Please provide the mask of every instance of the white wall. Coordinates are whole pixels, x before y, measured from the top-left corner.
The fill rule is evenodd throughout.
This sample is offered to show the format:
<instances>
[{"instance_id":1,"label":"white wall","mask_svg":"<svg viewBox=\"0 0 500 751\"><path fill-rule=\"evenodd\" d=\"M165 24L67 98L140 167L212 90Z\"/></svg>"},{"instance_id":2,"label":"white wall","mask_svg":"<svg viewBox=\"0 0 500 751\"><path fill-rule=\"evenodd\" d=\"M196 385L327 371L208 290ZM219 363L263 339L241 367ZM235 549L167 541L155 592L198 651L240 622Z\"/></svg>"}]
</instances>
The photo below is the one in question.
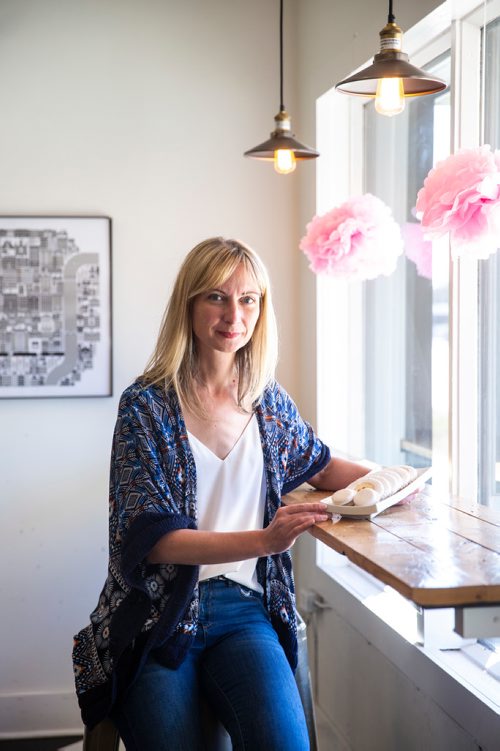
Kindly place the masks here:
<instances>
[{"instance_id":1,"label":"white wall","mask_svg":"<svg viewBox=\"0 0 500 751\"><path fill-rule=\"evenodd\" d=\"M119 393L142 369L155 341L161 315L178 265L186 252L198 241L213 234L241 237L262 253L274 281L278 314L282 324L282 358L279 376L292 393L297 391L295 334L297 287L296 201L298 178L277 176L271 166L243 158L243 151L268 138L278 106L278 4L262 0L2 0L0 4L0 214L108 214L113 220L113 336L114 396L110 398L0 400L0 610L0 734L61 731L80 725L74 697L70 655L73 634L87 622L104 580L107 556L107 487L110 444ZM293 39L293 17L286 18L288 38ZM294 76L292 60L287 61L287 79Z\"/></svg>"}]
</instances>

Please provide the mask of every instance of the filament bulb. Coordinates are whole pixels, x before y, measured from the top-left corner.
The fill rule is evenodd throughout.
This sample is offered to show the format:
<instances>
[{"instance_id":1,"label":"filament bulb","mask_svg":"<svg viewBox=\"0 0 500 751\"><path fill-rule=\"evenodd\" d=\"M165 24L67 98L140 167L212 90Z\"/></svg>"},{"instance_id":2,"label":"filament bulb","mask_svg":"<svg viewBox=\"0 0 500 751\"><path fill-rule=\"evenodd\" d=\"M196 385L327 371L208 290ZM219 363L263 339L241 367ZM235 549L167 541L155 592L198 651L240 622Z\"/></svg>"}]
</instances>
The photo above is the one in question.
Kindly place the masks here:
<instances>
[{"instance_id":1,"label":"filament bulb","mask_svg":"<svg viewBox=\"0 0 500 751\"><path fill-rule=\"evenodd\" d=\"M294 171L296 167L296 160L294 152L288 149L277 149L274 153L274 167L277 172L281 174L288 174Z\"/></svg>"},{"instance_id":2,"label":"filament bulb","mask_svg":"<svg viewBox=\"0 0 500 751\"><path fill-rule=\"evenodd\" d=\"M375 108L378 113L388 116L392 116L401 113L405 107L405 103L403 81L401 78L381 78L378 82L375 100Z\"/></svg>"}]
</instances>

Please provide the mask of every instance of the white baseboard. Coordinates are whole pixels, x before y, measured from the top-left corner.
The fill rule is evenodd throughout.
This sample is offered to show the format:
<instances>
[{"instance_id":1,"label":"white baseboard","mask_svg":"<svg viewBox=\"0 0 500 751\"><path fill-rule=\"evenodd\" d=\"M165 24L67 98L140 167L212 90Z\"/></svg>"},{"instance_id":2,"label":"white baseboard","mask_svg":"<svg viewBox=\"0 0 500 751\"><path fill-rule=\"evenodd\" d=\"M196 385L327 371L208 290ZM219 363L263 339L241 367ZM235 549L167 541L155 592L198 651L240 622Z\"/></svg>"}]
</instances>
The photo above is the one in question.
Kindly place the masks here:
<instances>
[{"instance_id":1,"label":"white baseboard","mask_svg":"<svg viewBox=\"0 0 500 751\"><path fill-rule=\"evenodd\" d=\"M14 738L51 737L83 734L83 726L76 697L73 692L58 693L54 692L47 693L37 692L36 693L0 694L0 740Z\"/></svg>"}]
</instances>

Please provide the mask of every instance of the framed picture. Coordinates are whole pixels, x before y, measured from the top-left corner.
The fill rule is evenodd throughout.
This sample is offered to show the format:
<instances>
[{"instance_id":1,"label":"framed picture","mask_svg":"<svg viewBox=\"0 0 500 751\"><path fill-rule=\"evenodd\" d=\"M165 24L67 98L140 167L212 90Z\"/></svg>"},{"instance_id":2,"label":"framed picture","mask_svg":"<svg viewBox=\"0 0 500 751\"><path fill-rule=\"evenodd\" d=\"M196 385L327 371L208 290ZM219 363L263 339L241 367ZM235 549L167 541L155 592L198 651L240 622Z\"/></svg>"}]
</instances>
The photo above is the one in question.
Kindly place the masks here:
<instances>
[{"instance_id":1,"label":"framed picture","mask_svg":"<svg viewBox=\"0 0 500 751\"><path fill-rule=\"evenodd\" d=\"M0 397L77 397L108 396L112 395L111 349L111 221L109 217L93 216L72 217L56 216L0 216Z\"/></svg>"}]
</instances>

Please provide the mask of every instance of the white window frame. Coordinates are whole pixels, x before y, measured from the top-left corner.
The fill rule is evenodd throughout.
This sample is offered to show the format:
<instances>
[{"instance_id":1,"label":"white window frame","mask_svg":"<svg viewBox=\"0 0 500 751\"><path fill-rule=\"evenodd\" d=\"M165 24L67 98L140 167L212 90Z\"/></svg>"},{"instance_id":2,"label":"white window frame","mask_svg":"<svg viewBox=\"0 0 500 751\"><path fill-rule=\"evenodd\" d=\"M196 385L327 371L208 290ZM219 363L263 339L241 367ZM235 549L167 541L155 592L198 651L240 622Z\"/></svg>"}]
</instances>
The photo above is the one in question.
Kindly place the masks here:
<instances>
[{"instance_id":1,"label":"white window frame","mask_svg":"<svg viewBox=\"0 0 500 751\"><path fill-rule=\"evenodd\" d=\"M331 445L353 458L362 457L365 443L363 388L363 286L317 277L317 423L319 434ZM477 301L478 263L475 259L462 259L449 265L450 291L449 427L447 445L435 448L442 457L435 483L456 495L476 499L478 490L477 456L478 452L478 306ZM414 65L421 66L452 48L452 98L452 151L481 144L481 82L479 73L481 60L481 27L500 14L500 0L479 3L475 0L448 0L404 36L404 47ZM317 213L321 214L351 196L362 193L363 118L362 109L367 100L330 91L317 101L317 143L322 156L317 171ZM335 350L331 346L333 330L335 339Z\"/></svg>"}]
</instances>

